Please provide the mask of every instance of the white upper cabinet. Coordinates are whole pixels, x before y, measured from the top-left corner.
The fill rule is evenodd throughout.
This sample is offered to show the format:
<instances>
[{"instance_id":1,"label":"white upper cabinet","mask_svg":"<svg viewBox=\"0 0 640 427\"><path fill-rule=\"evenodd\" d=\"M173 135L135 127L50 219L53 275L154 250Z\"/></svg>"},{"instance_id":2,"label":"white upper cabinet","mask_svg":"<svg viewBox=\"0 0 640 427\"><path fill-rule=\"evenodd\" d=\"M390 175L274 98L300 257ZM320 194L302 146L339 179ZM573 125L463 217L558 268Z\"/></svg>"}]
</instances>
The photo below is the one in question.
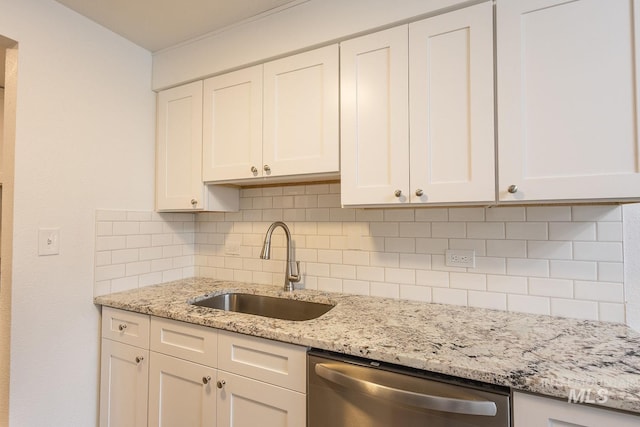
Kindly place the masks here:
<instances>
[{"instance_id":1,"label":"white upper cabinet","mask_svg":"<svg viewBox=\"0 0 640 427\"><path fill-rule=\"evenodd\" d=\"M640 198L640 147L638 143L638 69L635 58L639 57L637 19L638 2L634 0L520 0L497 2L497 72L498 92L499 200L503 202Z\"/></svg>"},{"instance_id":2,"label":"white upper cabinet","mask_svg":"<svg viewBox=\"0 0 640 427\"><path fill-rule=\"evenodd\" d=\"M332 45L276 60L264 64L214 77L205 81L204 118L204 151L203 179L207 182L232 182L245 183L268 177L270 182L279 182L292 178L339 176L338 45Z\"/></svg>"},{"instance_id":3,"label":"white upper cabinet","mask_svg":"<svg viewBox=\"0 0 640 427\"><path fill-rule=\"evenodd\" d=\"M495 163L493 38L492 11L491 1L414 23L409 25L410 149L410 194L412 202L447 203L456 202L489 203L495 200Z\"/></svg>"},{"instance_id":4,"label":"white upper cabinet","mask_svg":"<svg viewBox=\"0 0 640 427\"><path fill-rule=\"evenodd\" d=\"M495 200L495 174L493 96L493 47L492 4L487 2L481 4L344 42L341 46L342 181L342 201L344 205L375 205L489 203Z\"/></svg>"},{"instance_id":5,"label":"white upper cabinet","mask_svg":"<svg viewBox=\"0 0 640 427\"><path fill-rule=\"evenodd\" d=\"M262 169L262 116L263 66L259 65L207 79L204 83L203 158L203 181L213 181L243 179L259 176L258 168Z\"/></svg>"},{"instance_id":6,"label":"white upper cabinet","mask_svg":"<svg viewBox=\"0 0 640 427\"><path fill-rule=\"evenodd\" d=\"M399 203L402 198L394 195L396 191L409 191L408 88L408 26L402 26L342 42L341 47L340 89L341 93L341 181L342 203L348 205L384 204Z\"/></svg>"},{"instance_id":7,"label":"white upper cabinet","mask_svg":"<svg viewBox=\"0 0 640 427\"><path fill-rule=\"evenodd\" d=\"M339 160L339 62L338 45L332 45L269 62L264 65L264 107L263 176L284 176L288 175L338 173L340 169Z\"/></svg>"},{"instance_id":8,"label":"white upper cabinet","mask_svg":"<svg viewBox=\"0 0 640 427\"><path fill-rule=\"evenodd\" d=\"M184 209L197 209L198 205L202 206L204 191L201 174L202 138L202 81L189 84L163 91L158 94L157 105L156 189L156 210Z\"/></svg>"},{"instance_id":9,"label":"white upper cabinet","mask_svg":"<svg viewBox=\"0 0 640 427\"><path fill-rule=\"evenodd\" d=\"M158 93L157 102L156 184L156 211L237 211L239 206L239 189L219 186L204 186L202 176L202 123L203 85L200 81L169 89Z\"/></svg>"}]
</instances>

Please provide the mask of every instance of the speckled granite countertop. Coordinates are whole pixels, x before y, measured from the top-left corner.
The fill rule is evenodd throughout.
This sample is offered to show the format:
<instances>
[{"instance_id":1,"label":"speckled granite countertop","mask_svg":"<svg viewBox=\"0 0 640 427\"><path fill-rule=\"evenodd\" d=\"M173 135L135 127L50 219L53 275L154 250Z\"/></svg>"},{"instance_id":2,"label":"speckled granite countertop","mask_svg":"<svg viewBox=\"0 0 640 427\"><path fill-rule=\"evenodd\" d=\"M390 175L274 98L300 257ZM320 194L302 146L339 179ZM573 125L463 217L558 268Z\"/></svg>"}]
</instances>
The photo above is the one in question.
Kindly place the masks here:
<instances>
[{"instance_id":1,"label":"speckled granite countertop","mask_svg":"<svg viewBox=\"0 0 640 427\"><path fill-rule=\"evenodd\" d=\"M373 359L566 399L572 389L606 390L607 399L602 406L640 413L640 334L623 325L437 304L304 290L297 290L292 294L284 292L278 287L194 278L97 297L94 303L103 305L213 327L251 335ZM332 310L317 319L300 322L281 320L192 306L188 302L207 296L230 291L276 296L338 304Z\"/></svg>"}]
</instances>

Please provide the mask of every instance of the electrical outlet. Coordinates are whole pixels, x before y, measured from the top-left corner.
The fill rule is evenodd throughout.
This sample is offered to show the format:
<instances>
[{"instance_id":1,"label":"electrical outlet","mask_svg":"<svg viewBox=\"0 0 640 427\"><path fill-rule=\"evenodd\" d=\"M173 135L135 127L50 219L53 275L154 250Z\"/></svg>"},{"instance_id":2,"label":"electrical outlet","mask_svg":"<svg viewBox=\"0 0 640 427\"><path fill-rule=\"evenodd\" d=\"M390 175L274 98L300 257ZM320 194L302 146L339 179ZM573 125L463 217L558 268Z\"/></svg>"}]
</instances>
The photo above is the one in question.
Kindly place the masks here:
<instances>
[{"instance_id":1,"label":"electrical outlet","mask_svg":"<svg viewBox=\"0 0 640 427\"><path fill-rule=\"evenodd\" d=\"M475 268L475 250L446 250L446 256L445 265L453 267L464 267Z\"/></svg>"}]
</instances>

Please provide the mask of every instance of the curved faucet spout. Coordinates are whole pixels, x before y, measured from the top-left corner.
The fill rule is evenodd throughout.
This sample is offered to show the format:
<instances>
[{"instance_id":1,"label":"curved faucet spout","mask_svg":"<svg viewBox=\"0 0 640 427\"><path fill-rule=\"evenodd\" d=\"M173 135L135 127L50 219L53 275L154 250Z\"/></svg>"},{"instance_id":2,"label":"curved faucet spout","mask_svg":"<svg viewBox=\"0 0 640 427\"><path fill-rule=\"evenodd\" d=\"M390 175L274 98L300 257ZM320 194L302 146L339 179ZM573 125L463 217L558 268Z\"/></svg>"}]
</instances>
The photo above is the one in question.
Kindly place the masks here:
<instances>
[{"instance_id":1,"label":"curved faucet spout","mask_svg":"<svg viewBox=\"0 0 640 427\"><path fill-rule=\"evenodd\" d=\"M270 259L271 241L271 236L276 227L281 227L284 231L286 239L286 263L285 272L284 289L287 291L294 291L294 283L300 282L301 278L299 271L299 261L294 262L293 261L291 255L291 234L287 225L281 221L276 221L270 225L266 233L262 250L259 258L267 260ZM295 268L295 273L293 273L292 265L292 261Z\"/></svg>"}]
</instances>

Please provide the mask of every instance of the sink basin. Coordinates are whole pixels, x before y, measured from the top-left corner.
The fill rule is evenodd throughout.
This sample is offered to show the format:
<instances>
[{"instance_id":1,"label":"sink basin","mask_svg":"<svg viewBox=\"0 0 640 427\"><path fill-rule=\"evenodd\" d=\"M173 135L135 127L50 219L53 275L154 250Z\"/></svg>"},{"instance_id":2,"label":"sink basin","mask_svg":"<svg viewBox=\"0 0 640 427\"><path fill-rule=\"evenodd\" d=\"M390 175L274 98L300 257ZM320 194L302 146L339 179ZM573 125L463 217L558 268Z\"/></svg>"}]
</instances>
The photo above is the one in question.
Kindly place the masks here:
<instances>
[{"instance_id":1,"label":"sink basin","mask_svg":"<svg viewBox=\"0 0 640 427\"><path fill-rule=\"evenodd\" d=\"M329 304L283 298L241 293L226 293L206 298L192 303L192 305L261 316L266 317L286 320L301 321L314 319L324 314L335 306Z\"/></svg>"}]
</instances>

